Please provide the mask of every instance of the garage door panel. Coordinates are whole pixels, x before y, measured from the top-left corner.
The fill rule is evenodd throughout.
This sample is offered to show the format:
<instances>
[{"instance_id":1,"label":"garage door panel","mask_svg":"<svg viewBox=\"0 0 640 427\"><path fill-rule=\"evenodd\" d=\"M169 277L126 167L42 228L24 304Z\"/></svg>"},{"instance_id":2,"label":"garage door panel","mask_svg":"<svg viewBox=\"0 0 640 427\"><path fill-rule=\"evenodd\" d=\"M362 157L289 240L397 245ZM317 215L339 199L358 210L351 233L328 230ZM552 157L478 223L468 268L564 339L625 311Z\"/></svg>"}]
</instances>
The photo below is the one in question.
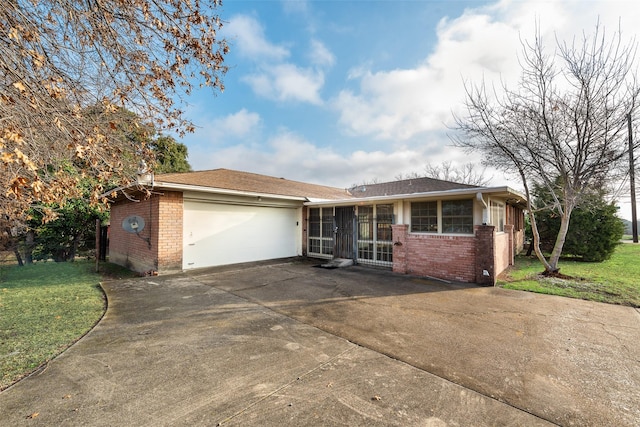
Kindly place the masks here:
<instances>
[{"instance_id":1,"label":"garage door panel","mask_svg":"<svg viewBox=\"0 0 640 427\"><path fill-rule=\"evenodd\" d=\"M184 227L183 268L187 269L279 258L299 255L299 209L229 205L198 202L185 202Z\"/></svg>"}]
</instances>

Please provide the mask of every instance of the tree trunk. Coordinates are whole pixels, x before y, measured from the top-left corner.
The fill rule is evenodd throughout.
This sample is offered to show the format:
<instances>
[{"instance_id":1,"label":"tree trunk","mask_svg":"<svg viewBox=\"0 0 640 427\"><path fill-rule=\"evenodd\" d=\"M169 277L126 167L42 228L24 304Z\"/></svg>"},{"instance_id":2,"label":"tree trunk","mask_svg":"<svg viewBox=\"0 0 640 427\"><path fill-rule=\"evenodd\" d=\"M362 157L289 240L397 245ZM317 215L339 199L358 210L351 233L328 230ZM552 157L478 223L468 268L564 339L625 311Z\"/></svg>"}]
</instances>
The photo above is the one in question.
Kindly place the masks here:
<instances>
[{"instance_id":1,"label":"tree trunk","mask_svg":"<svg viewBox=\"0 0 640 427\"><path fill-rule=\"evenodd\" d=\"M543 265L546 271L550 271L551 267L544 256L540 248L540 237L533 207L531 203L531 197L525 174L523 170L519 169L520 174L525 191L525 193L527 200L527 209L529 213L533 238L532 244L536 255L538 259Z\"/></svg>"},{"instance_id":2,"label":"tree trunk","mask_svg":"<svg viewBox=\"0 0 640 427\"><path fill-rule=\"evenodd\" d=\"M75 257L76 257L81 237L80 235L75 235L68 255L68 259L67 260L72 262L75 261Z\"/></svg>"},{"instance_id":3,"label":"tree trunk","mask_svg":"<svg viewBox=\"0 0 640 427\"><path fill-rule=\"evenodd\" d=\"M535 215L531 209L530 212L530 216L531 226L533 237L533 242L532 242L536 256L543 265L545 269L545 272L549 272L553 270L554 267L552 267L545 257L540 248L540 237L539 232L537 227L537 223L535 219Z\"/></svg>"},{"instance_id":4,"label":"tree trunk","mask_svg":"<svg viewBox=\"0 0 640 427\"><path fill-rule=\"evenodd\" d=\"M26 234L25 243L25 263L28 264L33 264L33 258L32 254L34 245L35 236L35 232L32 230L28 230Z\"/></svg>"},{"instance_id":5,"label":"tree trunk","mask_svg":"<svg viewBox=\"0 0 640 427\"><path fill-rule=\"evenodd\" d=\"M549 260L549 265L551 268L546 270L549 272L554 273L559 271L558 264L562 251L565 241L569 226L570 218L573 208L569 206L565 206L561 219L560 227L552 253Z\"/></svg>"},{"instance_id":6,"label":"tree trunk","mask_svg":"<svg viewBox=\"0 0 640 427\"><path fill-rule=\"evenodd\" d=\"M24 264L18 248L16 244L13 249L17 261L19 266L21 267L25 265Z\"/></svg>"}]
</instances>

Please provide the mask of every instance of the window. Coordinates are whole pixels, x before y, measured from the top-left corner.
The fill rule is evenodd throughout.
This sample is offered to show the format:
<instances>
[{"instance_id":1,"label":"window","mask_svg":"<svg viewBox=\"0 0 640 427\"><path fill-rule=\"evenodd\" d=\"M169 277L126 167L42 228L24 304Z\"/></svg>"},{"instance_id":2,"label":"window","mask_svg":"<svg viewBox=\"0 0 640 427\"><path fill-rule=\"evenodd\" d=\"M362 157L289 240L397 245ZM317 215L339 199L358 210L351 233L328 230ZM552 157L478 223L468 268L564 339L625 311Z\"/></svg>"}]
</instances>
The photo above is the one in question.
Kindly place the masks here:
<instances>
[{"instance_id":1,"label":"window","mask_svg":"<svg viewBox=\"0 0 640 427\"><path fill-rule=\"evenodd\" d=\"M500 232L504 231L505 218L505 214L504 203L498 202L491 200L490 202L490 206L491 224L496 227L496 231Z\"/></svg>"},{"instance_id":2,"label":"window","mask_svg":"<svg viewBox=\"0 0 640 427\"><path fill-rule=\"evenodd\" d=\"M438 203L434 201L432 202L417 202L411 203L411 232L427 232L438 233Z\"/></svg>"},{"instance_id":3,"label":"window","mask_svg":"<svg viewBox=\"0 0 640 427\"><path fill-rule=\"evenodd\" d=\"M435 201L425 202L415 202L411 203L411 224L410 231L420 233L436 233L473 234L473 211L474 207L473 200L447 200L439 202Z\"/></svg>"},{"instance_id":4,"label":"window","mask_svg":"<svg viewBox=\"0 0 640 427\"><path fill-rule=\"evenodd\" d=\"M471 234L473 233L473 200L448 200L446 201L442 201L442 233Z\"/></svg>"}]
</instances>

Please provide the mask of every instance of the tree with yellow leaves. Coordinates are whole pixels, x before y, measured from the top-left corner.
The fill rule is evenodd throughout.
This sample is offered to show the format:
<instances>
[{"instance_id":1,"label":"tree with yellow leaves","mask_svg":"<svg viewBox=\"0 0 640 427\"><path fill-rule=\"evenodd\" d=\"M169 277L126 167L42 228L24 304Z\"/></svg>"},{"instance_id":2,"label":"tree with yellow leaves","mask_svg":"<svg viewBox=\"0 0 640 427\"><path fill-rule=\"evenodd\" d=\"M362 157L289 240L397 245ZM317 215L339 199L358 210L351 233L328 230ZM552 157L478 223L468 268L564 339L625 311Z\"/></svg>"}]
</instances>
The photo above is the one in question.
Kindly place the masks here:
<instances>
[{"instance_id":1,"label":"tree with yellow leaves","mask_svg":"<svg viewBox=\"0 0 640 427\"><path fill-rule=\"evenodd\" d=\"M91 203L100 203L104 182L132 183L139 160L153 164L151 151L144 143L145 138L128 138L123 126L188 132L194 129L180 109L182 97L190 93L194 85L209 86L216 92L224 89L221 79L227 69L222 63L228 48L225 40L218 37L222 22L217 12L221 1L177 0L6 0L0 6L0 217L5 231L33 205L46 206L80 196L77 183L88 178L96 183L90 194ZM130 114L121 114L125 110L134 111L137 119L132 121ZM56 213L45 210L45 220Z\"/></svg>"}]
</instances>

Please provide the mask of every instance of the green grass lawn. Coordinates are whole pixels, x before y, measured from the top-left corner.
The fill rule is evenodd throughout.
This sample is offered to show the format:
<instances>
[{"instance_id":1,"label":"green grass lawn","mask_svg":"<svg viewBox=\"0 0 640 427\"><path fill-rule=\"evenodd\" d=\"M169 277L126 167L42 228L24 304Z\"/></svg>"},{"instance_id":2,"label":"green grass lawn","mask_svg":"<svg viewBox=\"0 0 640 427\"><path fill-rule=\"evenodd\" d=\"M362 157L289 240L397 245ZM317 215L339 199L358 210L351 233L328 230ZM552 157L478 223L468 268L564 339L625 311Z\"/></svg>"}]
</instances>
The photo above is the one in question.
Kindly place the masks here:
<instances>
[{"instance_id":1,"label":"green grass lawn","mask_svg":"<svg viewBox=\"0 0 640 427\"><path fill-rule=\"evenodd\" d=\"M620 245L610 259L601 263L588 263L562 259L559 264L561 274L572 277L565 279L541 276L540 274L544 269L536 257L517 256L515 266L511 269L498 280L498 285L505 288L529 291L615 304L628 305L635 307L640 307L640 245L626 243Z\"/></svg>"},{"instance_id":2,"label":"green grass lawn","mask_svg":"<svg viewBox=\"0 0 640 427\"><path fill-rule=\"evenodd\" d=\"M0 379L0 391L53 358L89 331L102 316L105 310L105 297L99 285L101 276L95 272L95 263L86 261L78 261L71 263L39 263L22 267L13 266L0 268L0 371L3 375Z\"/></svg>"}]
</instances>

